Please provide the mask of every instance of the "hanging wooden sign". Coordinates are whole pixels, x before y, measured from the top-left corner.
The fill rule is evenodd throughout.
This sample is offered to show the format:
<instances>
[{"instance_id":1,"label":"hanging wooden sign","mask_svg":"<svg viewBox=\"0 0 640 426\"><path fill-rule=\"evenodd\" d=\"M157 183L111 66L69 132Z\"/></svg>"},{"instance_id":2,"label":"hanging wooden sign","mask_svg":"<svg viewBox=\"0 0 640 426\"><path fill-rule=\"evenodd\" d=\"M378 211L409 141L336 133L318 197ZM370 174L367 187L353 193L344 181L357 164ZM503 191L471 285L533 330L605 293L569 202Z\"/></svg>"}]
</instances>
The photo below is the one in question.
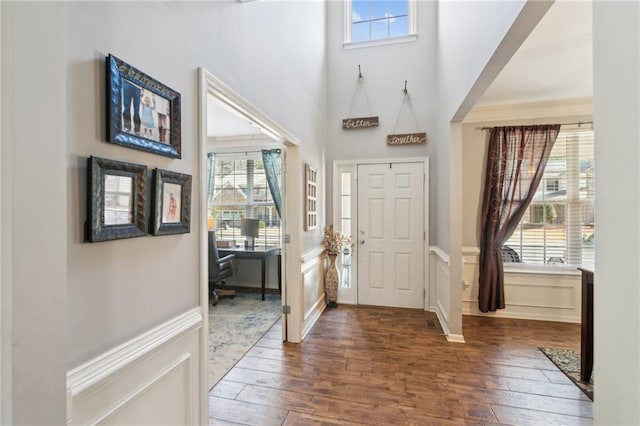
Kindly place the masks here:
<instances>
[{"instance_id":1,"label":"hanging wooden sign","mask_svg":"<svg viewBox=\"0 0 640 426\"><path fill-rule=\"evenodd\" d=\"M357 129L362 128L377 127L379 124L379 117L375 116L376 117L370 117L348 118L342 120L342 129Z\"/></svg>"},{"instance_id":2,"label":"hanging wooden sign","mask_svg":"<svg viewBox=\"0 0 640 426\"><path fill-rule=\"evenodd\" d=\"M417 144L421 144L426 143L426 133L412 133L408 134L399 134L387 135L387 145L398 145Z\"/></svg>"}]
</instances>

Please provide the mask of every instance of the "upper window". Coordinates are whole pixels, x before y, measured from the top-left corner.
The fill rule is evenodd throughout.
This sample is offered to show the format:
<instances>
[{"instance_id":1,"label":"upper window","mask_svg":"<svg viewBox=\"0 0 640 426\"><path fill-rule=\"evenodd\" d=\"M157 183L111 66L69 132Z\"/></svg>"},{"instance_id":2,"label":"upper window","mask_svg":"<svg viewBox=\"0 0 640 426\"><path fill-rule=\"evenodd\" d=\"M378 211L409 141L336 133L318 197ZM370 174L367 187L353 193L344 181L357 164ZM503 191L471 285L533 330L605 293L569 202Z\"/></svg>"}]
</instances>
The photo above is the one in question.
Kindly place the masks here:
<instances>
[{"instance_id":1,"label":"upper window","mask_svg":"<svg viewBox=\"0 0 640 426\"><path fill-rule=\"evenodd\" d=\"M553 147L540 184L532 201L517 228L507 242L502 250L513 254L504 258L505 262L521 262L531 264L564 265L576 266L594 262L594 237L595 233L594 214L594 143L593 130L589 128L570 128L563 126Z\"/></svg>"},{"instance_id":2,"label":"upper window","mask_svg":"<svg viewBox=\"0 0 640 426\"><path fill-rule=\"evenodd\" d=\"M367 45L385 44L389 42L408 41L415 40L416 27L415 18L416 0L346 0L345 5L345 43L350 44Z\"/></svg>"}]
</instances>

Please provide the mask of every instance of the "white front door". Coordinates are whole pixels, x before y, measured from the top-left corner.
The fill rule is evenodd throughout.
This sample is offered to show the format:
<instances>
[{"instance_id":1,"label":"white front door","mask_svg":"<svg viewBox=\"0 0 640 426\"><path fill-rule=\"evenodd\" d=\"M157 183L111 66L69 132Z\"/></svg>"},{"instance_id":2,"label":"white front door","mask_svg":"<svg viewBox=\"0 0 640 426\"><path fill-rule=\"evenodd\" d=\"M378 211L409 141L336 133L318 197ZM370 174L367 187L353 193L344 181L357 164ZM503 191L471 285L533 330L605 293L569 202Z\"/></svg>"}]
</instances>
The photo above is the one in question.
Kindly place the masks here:
<instances>
[{"instance_id":1,"label":"white front door","mask_svg":"<svg viewBox=\"0 0 640 426\"><path fill-rule=\"evenodd\" d=\"M424 163L387 163L358 165L358 217L357 221L358 283L358 304L412 308L424 308L424 240L425 236L424 221Z\"/></svg>"}]
</instances>

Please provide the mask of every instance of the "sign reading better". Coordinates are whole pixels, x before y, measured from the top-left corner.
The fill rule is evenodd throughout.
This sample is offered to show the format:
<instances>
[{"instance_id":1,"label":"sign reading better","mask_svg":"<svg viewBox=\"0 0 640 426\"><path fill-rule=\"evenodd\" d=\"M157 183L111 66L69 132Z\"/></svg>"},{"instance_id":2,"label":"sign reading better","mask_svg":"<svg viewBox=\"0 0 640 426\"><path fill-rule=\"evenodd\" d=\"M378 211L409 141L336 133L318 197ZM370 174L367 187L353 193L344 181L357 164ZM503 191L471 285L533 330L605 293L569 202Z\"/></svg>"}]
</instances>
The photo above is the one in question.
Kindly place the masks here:
<instances>
[{"instance_id":1,"label":"sign reading better","mask_svg":"<svg viewBox=\"0 0 640 426\"><path fill-rule=\"evenodd\" d=\"M379 117L375 116L376 117L369 117L351 118L343 119L342 124L342 129L355 129L362 128L375 127L379 125Z\"/></svg>"}]
</instances>

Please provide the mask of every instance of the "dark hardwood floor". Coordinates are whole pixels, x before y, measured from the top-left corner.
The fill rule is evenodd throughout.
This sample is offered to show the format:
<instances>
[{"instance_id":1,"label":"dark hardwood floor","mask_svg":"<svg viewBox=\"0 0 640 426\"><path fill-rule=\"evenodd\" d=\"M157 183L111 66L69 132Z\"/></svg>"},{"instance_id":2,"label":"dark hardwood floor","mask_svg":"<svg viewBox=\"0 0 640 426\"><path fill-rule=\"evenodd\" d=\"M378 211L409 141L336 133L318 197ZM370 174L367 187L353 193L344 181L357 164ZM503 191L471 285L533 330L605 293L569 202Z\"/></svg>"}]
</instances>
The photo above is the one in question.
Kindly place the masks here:
<instances>
[{"instance_id":1,"label":"dark hardwood floor","mask_svg":"<svg viewBox=\"0 0 640 426\"><path fill-rule=\"evenodd\" d=\"M579 349L580 330L577 324L464 316L463 324L465 344L447 343L433 314L418 310L341 306L335 309L327 309L301 345L282 343L279 321L209 393L210 425L435 425L468 424L549 425L592 425L592 402L536 348L545 346Z\"/></svg>"}]
</instances>

